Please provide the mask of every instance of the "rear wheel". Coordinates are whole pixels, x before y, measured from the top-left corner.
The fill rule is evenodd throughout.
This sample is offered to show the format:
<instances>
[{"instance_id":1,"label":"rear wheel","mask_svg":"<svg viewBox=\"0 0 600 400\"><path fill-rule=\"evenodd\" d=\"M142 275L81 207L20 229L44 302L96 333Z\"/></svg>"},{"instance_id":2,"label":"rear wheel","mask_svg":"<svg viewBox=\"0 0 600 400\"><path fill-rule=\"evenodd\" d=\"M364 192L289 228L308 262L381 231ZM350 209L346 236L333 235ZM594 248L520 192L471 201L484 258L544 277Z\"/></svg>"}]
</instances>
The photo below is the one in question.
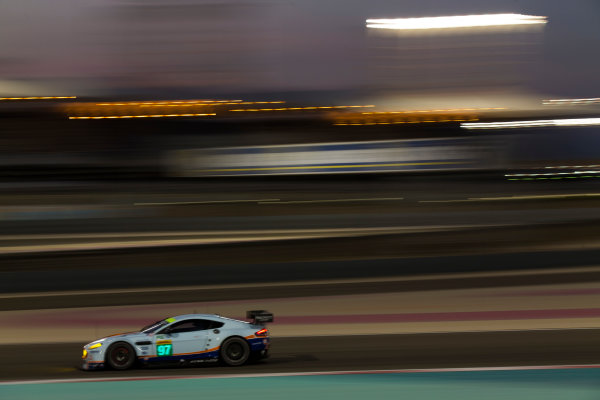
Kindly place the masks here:
<instances>
[{"instance_id":1,"label":"rear wheel","mask_svg":"<svg viewBox=\"0 0 600 400\"><path fill-rule=\"evenodd\" d=\"M128 369L132 367L136 359L136 355L134 350L132 346L125 342L118 342L111 345L107 351L106 358L106 362L112 369L119 370L124 370Z\"/></svg>"},{"instance_id":2,"label":"rear wheel","mask_svg":"<svg viewBox=\"0 0 600 400\"><path fill-rule=\"evenodd\" d=\"M246 340L238 337L233 337L225 340L221 346L220 351L220 357L222 361L227 365L232 366L237 366L245 364L248 360L250 356L250 348Z\"/></svg>"}]
</instances>

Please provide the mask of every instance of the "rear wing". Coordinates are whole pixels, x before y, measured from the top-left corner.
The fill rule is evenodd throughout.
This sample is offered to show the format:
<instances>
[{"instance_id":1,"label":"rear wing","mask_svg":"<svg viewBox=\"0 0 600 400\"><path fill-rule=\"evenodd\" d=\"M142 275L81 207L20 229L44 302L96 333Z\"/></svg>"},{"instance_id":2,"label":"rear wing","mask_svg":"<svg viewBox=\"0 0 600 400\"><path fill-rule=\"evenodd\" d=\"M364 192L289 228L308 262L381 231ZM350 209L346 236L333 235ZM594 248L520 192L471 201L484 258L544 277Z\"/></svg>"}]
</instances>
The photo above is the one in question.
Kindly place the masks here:
<instances>
[{"instance_id":1,"label":"rear wing","mask_svg":"<svg viewBox=\"0 0 600 400\"><path fill-rule=\"evenodd\" d=\"M246 312L246 316L247 318L252 320L252 323L257 324L261 324L271 322L273 322L274 319L273 314L268 312L264 310L252 310Z\"/></svg>"}]
</instances>

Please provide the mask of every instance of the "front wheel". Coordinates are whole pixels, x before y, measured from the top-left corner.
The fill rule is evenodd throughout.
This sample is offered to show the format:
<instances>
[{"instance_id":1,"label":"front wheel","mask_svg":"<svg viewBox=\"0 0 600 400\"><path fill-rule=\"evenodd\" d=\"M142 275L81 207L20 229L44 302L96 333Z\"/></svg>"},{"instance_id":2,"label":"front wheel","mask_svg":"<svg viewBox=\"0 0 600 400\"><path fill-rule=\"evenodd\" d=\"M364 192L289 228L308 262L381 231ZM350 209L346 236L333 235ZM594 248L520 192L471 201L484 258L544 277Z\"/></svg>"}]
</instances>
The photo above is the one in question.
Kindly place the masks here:
<instances>
[{"instance_id":1,"label":"front wheel","mask_svg":"<svg viewBox=\"0 0 600 400\"><path fill-rule=\"evenodd\" d=\"M237 337L233 337L225 340L221 346L220 351L220 358L226 365L231 366L237 366L245 364L248 360L250 356L250 349L247 341L241 338Z\"/></svg>"},{"instance_id":2,"label":"front wheel","mask_svg":"<svg viewBox=\"0 0 600 400\"><path fill-rule=\"evenodd\" d=\"M107 351L106 358L106 362L112 369L119 370L124 370L128 369L132 367L136 359L136 355L134 350L132 346L125 342L118 342L111 345Z\"/></svg>"}]
</instances>

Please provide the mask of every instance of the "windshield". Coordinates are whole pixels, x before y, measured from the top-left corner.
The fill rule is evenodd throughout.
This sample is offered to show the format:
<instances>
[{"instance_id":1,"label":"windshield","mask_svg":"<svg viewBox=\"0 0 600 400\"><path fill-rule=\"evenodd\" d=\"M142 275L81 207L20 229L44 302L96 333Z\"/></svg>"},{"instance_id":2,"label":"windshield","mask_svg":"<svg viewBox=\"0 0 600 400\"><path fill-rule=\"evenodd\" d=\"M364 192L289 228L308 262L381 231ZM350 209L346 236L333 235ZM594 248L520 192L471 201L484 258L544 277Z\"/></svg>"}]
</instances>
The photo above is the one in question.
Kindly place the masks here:
<instances>
[{"instance_id":1,"label":"windshield","mask_svg":"<svg viewBox=\"0 0 600 400\"><path fill-rule=\"evenodd\" d=\"M163 319L155 322L144 327L140 330L140 332L145 333L152 333L156 331L162 327L170 323Z\"/></svg>"}]
</instances>

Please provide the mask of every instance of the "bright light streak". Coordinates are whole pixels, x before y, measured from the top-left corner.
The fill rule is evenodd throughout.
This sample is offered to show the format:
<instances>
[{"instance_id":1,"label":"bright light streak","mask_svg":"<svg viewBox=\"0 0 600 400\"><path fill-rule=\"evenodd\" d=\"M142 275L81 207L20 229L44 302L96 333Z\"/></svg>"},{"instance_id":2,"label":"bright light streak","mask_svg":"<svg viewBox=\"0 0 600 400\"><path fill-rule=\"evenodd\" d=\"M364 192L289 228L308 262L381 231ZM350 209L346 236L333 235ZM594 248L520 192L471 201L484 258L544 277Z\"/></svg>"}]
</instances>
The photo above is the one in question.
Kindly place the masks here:
<instances>
[{"instance_id":1,"label":"bright light streak","mask_svg":"<svg viewBox=\"0 0 600 400\"><path fill-rule=\"evenodd\" d=\"M515 128L544 127L576 126L585 126L600 125L600 118L578 118L576 119L564 119L542 120L518 121L496 122L486 122L466 123L462 123L461 127L465 129L492 129Z\"/></svg>"},{"instance_id":2,"label":"bright light streak","mask_svg":"<svg viewBox=\"0 0 600 400\"><path fill-rule=\"evenodd\" d=\"M284 111L307 110L334 109L355 108L364 108L375 107L375 105L350 105L346 106L321 106L299 107L295 107L273 108L247 109L231 109L228 111L235 112L248 112L271 111ZM241 104L247 104L245 103L238 103Z\"/></svg>"},{"instance_id":3,"label":"bright light streak","mask_svg":"<svg viewBox=\"0 0 600 400\"><path fill-rule=\"evenodd\" d=\"M507 180L516 181L522 181L543 180L555 180L578 179L600 178L600 174L596 174L574 175L565 176L532 176L516 177L506 176Z\"/></svg>"},{"instance_id":4,"label":"bright light streak","mask_svg":"<svg viewBox=\"0 0 600 400\"><path fill-rule=\"evenodd\" d=\"M407 124L424 123L438 123L455 122L472 121L476 121L479 119L474 116L469 117L465 116L448 116L444 118L431 119L417 118L411 118L395 120L372 121L360 122L355 120L354 118L350 117L351 122L339 122L332 124L338 126L354 126L377 125Z\"/></svg>"},{"instance_id":5,"label":"bright light streak","mask_svg":"<svg viewBox=\"0 0 600 400\"><path fill-rule=\"evenodd\" d=\"M69 116L69 119L90 119L94 120L101 119L118 119L141 118L151 118L174 117L188 117L209 116L213 116L217 114L213 113L187 113L185 114L162 114L140 115L124 115L102 116Z\"/></svg>"},{"instance_id":6,"label":"bright light streak","mask_svg":"<svg viewBox=\"0 0 600 400\"><path fill-rule=\"evenodd\" d=\"M438 17L412 18L382 19L367 19L366 24L367 28L382 29L405 30L438 29L461 28L497 26L525 25L536 24L543 24L547 23L547 18L543 16L536 16L516 14L488 14L483 15L448 16Z\"/></svg>"},{"instance_id":7,"label":"bright light streak","mask_svg":"<svg viewBox=\"0 0 600 400\"><path fill-rule=\"evenodd\" d=\"M572 175L577 176L575 175L588 174L600 174L600 170L587 170L583 171L562 172L550 173L534 173L512 174L505 174L504 177L525 177L546 176L553 176Z\"/></svg>"},{"instance_id":8,"label":"bright light streak","mask_svg":"<svg viewBox=\"0 0 600 400\"><path fill-rule=\"evenodd\" d=\"M0 101L22 100L44 100L63 99L75 99L78 97L74 96L33 96L31 97L0 97Z\"/></svg>"},{"instance_id":9,"label":"bright light streak","mask_svg":"<svg viewBox=\"0 0 600 400\"><path fill-rule=\"evenodd\" d=\"M246 103L240 103L244 100L173 100L175 101L168 100L163 101L148 101L140 102L136 101L132 102L112 102L96 103L96 105L103 106L127 106L138 105L142 106L151 105L204 105L225 104L229 104L233 103L238 104L248 104Z\"/></svg>"},{"instance_id":10,"label":"bright light streak","mask_svg":"<svg viewBox=\"0 0 600 400\"><path fill-rule=\"evenodd\" d=\"M190 100L188 101L171 101L149 102L119 102L115 103L111 102L105 103L95 103L99 106L172 106L177 106L181 107L186 106L198 106L221 105L257 104L278 104L285 103L285 101L253 101L231 100Z\"/></svg>"},{"instance_id":11,"label":"bright light streak","mask_svg":"<svg viewBox=\"0 0 600 400\"><path fill-rule=\"evenodd\" d=\"M417 110L397 111L367 112L361 113L367 115L375 114L379 115L379 114L383 115L390 114L401 114L424 113L428 113L451 112L474 111L478 111L480 110L484 111L489 110L504 110L507 108L501 107L488 107L484 108L465 108L443 109Z\"/></svg>"},{"instance_id":12,"label":"bright light streak","mask_svg":"<svg viewBox=\"0 0 600 400\"><path fill-rule=\"evenodd\" d=\"M577 99L559 99L543 100L543 105L574 105L591 104L600 103L600 98L581 98Z\"/></svg>"},{"instance_id":13,"label":"bright light streak","mask_svg":"<svg viewBox=\"0 0 600 400\"><path fill-rule=\"evenodd\" d=\"M565 169L586 168L596 168L600 167L600 165L576 165L570 166L565 165L561 166L545 166L544 169Z\"/></svg>"}]
</instances>

